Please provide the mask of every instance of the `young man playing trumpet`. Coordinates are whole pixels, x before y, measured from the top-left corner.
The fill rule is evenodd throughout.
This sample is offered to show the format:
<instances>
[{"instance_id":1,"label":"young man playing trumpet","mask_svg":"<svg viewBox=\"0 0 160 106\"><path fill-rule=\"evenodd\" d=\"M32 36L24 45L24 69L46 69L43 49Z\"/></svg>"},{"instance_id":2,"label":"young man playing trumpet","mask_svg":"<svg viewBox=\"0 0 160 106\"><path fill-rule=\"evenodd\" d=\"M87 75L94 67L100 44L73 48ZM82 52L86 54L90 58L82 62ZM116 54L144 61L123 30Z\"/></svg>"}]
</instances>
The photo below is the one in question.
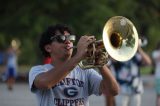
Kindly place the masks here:
<instances>
[{"instance_id":1,"label":"young man playing trumpet","mask_svg":"<svg viewBox=\"0 0 160 106\"><path fill-rule=\"evenodd\" d=\"M38 101L38 105L41 106L89 106L89 96L93 94L98 95L102 95L100 94L105 93L105 95L110 95L114 96L118 94L119 90L119 87L114 77L111 73L111 72L106 65L99 67L99 70L100 74L96 71L93 69L81 69L78 65L79 62L83 60L87 56L88 46L95 41L95 40L94 36L89 36L85 35L81 37L77 44L77 51L74 56L72 56L73 48L73 42L75 39L75 35L73 35L69 27L68 27L64 25L56 25L54 26L50 26L42 35L39 43L41 51L42 51L43 55L48 56L50 56L54 61L50 64L41 65L33 66L30 71L29 76L29 83L31 91L36 94ZM101 58L101 55L99 55L99 58Z\"/></svg>"}]
</instances>

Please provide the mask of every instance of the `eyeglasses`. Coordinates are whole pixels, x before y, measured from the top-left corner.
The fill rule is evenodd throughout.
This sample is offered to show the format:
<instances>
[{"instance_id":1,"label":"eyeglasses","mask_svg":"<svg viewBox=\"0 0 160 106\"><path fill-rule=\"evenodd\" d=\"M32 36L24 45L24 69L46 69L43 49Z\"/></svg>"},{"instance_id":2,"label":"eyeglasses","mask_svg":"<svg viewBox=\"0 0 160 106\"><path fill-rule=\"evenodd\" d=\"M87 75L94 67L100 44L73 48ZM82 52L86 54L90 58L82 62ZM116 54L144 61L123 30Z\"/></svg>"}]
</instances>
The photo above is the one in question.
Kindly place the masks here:
<instances>
[{"instance_id":1,"label":"eyeglasses","mask_svg":"<svg viewBox=\"0 0 160 106\"><path fill-rule=\"evenodd\" d=\"M74 42L76 40L76 36L74 35L58 35L54 36L50 38L52 41L56 41L60 43L64 43L67 39L68 40L72 42Z\"/></svg>"}]
</instances>

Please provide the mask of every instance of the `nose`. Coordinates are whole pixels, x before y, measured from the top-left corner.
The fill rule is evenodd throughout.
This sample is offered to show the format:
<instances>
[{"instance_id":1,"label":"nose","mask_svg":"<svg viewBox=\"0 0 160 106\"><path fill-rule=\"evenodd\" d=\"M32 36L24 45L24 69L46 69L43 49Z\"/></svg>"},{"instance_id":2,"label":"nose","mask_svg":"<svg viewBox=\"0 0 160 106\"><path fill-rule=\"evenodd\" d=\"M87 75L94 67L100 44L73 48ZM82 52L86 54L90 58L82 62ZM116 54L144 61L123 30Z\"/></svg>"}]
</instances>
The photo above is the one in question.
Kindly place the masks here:
<instances>
[{"instance_id":1,"label":"nose","mask_svg":"<svg viewBox=\"0 0 160 106\"><path fill-rule=\"evenodd\" d=\"M66 39L64 43L66 44L70 44L72 42L68 39Z\"/></svg>"}]
</instances>

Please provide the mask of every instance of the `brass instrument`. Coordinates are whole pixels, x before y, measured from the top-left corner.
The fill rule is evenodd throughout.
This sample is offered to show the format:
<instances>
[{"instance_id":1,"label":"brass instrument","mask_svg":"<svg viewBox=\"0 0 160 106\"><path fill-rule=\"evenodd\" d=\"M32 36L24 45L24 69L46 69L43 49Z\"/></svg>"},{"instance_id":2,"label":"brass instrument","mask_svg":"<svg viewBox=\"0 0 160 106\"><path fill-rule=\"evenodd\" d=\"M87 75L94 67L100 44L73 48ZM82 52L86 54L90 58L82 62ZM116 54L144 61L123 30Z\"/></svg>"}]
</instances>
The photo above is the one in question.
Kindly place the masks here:
<instances>
[{"instance_id":1,"label":"brass instrument","mask_svg":"<svg viewBox=\"0 0 160 106\"><path fill-rule=\"evenodd\" d=\"M103 40L100 40L96 41L90 45L89 44L88 51L88 57L87 57L79 63L79 66L84 69L100 67L107 63L108 59L109 61L109 56L115 60L118 61L127 61L131 59L135 54L137 50L138 46L138 34L136 29L132 22L128 19L122 16L113 16L115 17L111 17L106 23L103 30ZM100 56L104 58L99 59L98 55L102 55ZM100 62L97 62L98 61Z\"/></svg>"}]
</instances>

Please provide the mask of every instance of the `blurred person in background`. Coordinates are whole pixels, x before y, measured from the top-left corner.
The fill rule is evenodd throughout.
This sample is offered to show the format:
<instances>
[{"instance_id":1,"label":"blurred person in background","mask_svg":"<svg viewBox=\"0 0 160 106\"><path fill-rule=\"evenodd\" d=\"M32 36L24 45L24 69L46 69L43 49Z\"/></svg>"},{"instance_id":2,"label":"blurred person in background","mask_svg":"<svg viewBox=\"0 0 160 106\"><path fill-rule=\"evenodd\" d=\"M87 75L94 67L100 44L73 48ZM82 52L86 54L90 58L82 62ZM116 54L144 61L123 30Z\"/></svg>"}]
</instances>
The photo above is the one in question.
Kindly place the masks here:
<instances>
[{"instance_id":1,"label":"blurred person in background","mask_svg":"<svg viewBox=\"0 0 160 106\"><path fill-rule=\"evenodd\" d=\"M152 53L152 57L154 65L153 64L153 68L155 72L154 71L155 75L155 88L157 96L156 99L156 106L160 106L160 40L157 44L156 48L155 49Z\"/></svg>"},{"instance_id":2,"label":"blurred person in background","mask_svg":"<svg viewBox=\"0 0 160 106\"><path fill-rule=\"evenodd\" d=\"M73 47L73 42L75 39L75 35L72 34L72 32L68 26L64 25L58 25L48 27L46 31L42 34L39 45L42 52L44 56L51 56L52 60L55 60L48 64L33 66L31 69L29 73L29 83L31 91L36 94L38 101L38 105L41 106L89 106L89 96L93 94L97 95L101 95L103 93L114 96L118 94L119 88L118 84L116 80L111 73L107 66L105 65L99 68L100 74L96 71L93 69L81 69L78 65L79 62L84 59L87 55L88 47L91 43L95 41L95 40L94 36L89 36L85 35L81 37L77 44L77 50L76 54L72 57ZM99 58L101 58L101 55L99 55Z\"/></svg>"},{"instance_id":3,"label":"blurred person in background","mask_svg":"<svg viewBox=\"0 0 160 106\"><path fill-rule=\"evenodd\" d=\"M0 47L0 76L3 81L4 73L4 59L5 55L3 47Z\"/></svg>"},{"instance_id":4,"label":"blurred person in background","mask_svg":"<svg viewBox=\"0 0 160 106\"><path fill-rule=\"evenodd\" d=\"M0 49L0 66L4 64L4 50L1 46Z\"/></svg>"},{"instance_id":5,"label":"blurred person in background","mask_svg":"<svg viewBox=\"0 0 160 106\"><path fill-rule=\"evenodd\" d=\"M141 47L142 45L140 39L138 50L134 57L130 60L125 62L112 61L112 70L120 86L120 91L119 95L114 98L115 97L111 97L111 99L108 99L108 101L113 102L115 101L116 102L112 104L115 104L117 106L141 106L141 95L143 92L143 84L140 73L140 66L147 66L152 64L151 59L148 54L145 53Z\"/></svg>"},{"instance_id":6,"label":"blurred person in background","mask_svg":"<svg viewBox=\"0 0 160 106\"><path fill-rule=\"evenodd\" d=\"M17 76L17 49L12 46L8 47L10 48L7 48L5 56L5 75L4 73L5 77L4 79L6 82L7 86L9 90L12 90Z\"/></svg>"}]
</instances>

